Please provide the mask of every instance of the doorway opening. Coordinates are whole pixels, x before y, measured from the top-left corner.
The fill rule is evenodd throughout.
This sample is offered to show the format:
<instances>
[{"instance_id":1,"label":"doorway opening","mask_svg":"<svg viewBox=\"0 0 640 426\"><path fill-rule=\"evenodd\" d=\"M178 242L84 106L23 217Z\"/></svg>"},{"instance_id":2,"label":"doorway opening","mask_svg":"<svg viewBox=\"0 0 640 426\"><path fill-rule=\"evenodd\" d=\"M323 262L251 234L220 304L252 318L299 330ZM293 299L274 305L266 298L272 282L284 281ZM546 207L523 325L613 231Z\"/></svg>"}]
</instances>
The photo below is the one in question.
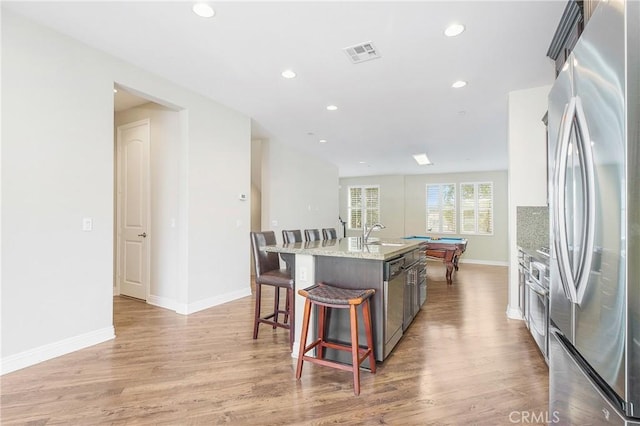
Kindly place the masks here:
<instances>
[{"instance_id":1,"label":"doorway opening","mask_svg":"<svg viewBox=\"0 0 640 426\"><path fill-rule=\"evenodd\" d=\"M114 294L132 297L158 306L174 309L178 294L179 224L179 167L181 128L180 108L166 104L132 89L115 84L114 91Z\"/></svg>"}]
</instances>

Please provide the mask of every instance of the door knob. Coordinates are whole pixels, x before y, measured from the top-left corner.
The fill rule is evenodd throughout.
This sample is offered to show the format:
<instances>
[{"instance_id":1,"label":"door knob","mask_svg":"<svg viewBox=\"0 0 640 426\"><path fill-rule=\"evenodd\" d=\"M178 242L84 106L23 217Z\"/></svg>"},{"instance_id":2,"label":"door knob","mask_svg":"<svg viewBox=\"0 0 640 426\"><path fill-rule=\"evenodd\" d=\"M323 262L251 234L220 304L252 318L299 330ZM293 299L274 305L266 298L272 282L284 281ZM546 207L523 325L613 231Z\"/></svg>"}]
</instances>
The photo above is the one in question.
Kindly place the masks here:
<instances>
[{"instance_id":1,"label":"door knob","mask_svg":"<svg viewBox=\"0 0 640 426\"><path fill-rule=\"evenodd\" d=\"M147 235L146 232L141 233L143 234L138 234L138 236L145 238L146 238Z\"/></svg>"}]
</instances>

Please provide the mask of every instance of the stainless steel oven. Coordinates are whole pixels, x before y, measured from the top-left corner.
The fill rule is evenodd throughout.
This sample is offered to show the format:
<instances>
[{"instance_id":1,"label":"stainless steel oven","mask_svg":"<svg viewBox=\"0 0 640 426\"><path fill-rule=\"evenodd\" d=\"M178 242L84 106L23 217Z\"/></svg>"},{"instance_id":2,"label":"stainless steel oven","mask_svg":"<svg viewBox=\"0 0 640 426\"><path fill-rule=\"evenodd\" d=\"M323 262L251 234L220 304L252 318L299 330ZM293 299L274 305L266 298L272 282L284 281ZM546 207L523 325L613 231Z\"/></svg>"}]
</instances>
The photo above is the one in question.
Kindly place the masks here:
<instances>
[{"instance_id":1,"label":"stainless steel oven","mask_svg":"<svg viewBox=\"0 0 640 426\"><path fill-rule=\"evenodd\" d=\"M526 296L526 314L525 319L527 327L545 359L548 363L549 333L549 298L548 275L546 265L536 261L531 261L529 271L525 274Z\"/></svg>"},{"instance_id":2,"label":"stainless steel oven","mask_svg":"<svg viewBox=\"0 0 640 426\"><path fill-rule=\"evenodd\" d=\"M532 260L530 264L530 268L529 268L532 279L539 285L547 289L548 289L548 270L547 265L540 262L536 260Z\"/></svg>"},{"instance_id":3,"label":"stainless steel oven","mask_svg":"<svg viewBox=\"0 0 640 426\"><path fill-rule=\"evenodd\" d=\"M524 251L524 249L519 248L518 253L518 267L519 299L518 301L520 310L521 310L523 320L525 320L525 325L528 317L526 299L527 301L527 293L526 278L530 270L531 256Z\"/></svg>"}]
</instances>

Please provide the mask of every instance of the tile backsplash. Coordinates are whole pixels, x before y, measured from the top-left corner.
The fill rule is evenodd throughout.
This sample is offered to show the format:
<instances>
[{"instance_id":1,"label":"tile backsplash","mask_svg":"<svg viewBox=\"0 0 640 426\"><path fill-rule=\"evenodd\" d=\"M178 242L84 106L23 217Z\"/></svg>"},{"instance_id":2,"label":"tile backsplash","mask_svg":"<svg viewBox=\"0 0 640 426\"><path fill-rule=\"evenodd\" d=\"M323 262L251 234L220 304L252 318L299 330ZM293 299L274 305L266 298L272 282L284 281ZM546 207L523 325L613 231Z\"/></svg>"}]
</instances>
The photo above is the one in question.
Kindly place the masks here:
<instances>
[{"instance_id":1,"label":"tile backsplash","mask_svg":"<svg viewBox=\"0 0 640 426\"><path fill-rule=\"evenodd\" d=\"M538 206L517 206L517 245L521 247L536 249L542 246L549 246L549 210L547 206L542 207Z\"/></svg>"}]
</instances>

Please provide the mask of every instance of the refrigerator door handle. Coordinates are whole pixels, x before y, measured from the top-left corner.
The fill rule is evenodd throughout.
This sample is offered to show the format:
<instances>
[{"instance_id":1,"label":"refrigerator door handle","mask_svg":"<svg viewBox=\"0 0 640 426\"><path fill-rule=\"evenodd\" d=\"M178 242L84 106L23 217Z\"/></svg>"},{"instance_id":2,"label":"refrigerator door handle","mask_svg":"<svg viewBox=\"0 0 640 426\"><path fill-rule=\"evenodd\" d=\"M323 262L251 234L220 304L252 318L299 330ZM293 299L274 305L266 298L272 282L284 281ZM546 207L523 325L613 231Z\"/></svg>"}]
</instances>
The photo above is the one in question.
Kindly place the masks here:
<instances>
[{"instance_id":1,"label":"refrigerator door handle","mask_svg":"<svg viewBox=\"0 0 640 426\"><path fill-rule=\"evenodd\" d=\"M554 178L556 188L555 195L556 208L554 214L554 245L557 253L559 270L563 287L565 294L570 301L579 305L582 301L588 282L592 265L595 228L595 186L594 165L590 138L581 99L577 97L572 97L565 110L560 131L558 150L556 155L557 165ZM567 159L571 145L571 136L574 128L576 129L576 136L575 140L582 172L581 177L581 185L584 190L585 219L582 223L579 258L577 264L572 268L569 259L569 243L567 239L567 225L565 216L566 208L566 177Z\"/></svg>"},{"instance_id":2,"label":"refrigerator door handle","mask_svg":"<svg viewBox=\"0 0 640 426\"><path fill-rule=\"evenodd\" d=\"M557 258L560 279L565 295L570 301L575 303L577 299L576 289L569 261L567 234L565 215L566 207L565 202L566 200L565 195L567 155L569 147L573 120L576 104L575 97L572 97L565 108L559 132L559 142L556 154L556 164L554 176L554 185L555 189L554 194L555 208L553 213L554 237L554 246Z\"/></svg>"},{"instance_id":3,"label":"refrigerator door handle","mask_svg":"<svg viewBox=\"0 0 640 426\"><path fill-rule=\"evenodd\" d=\"M583 168L583 186L585 190L585 201L586 219L583 225L583 238L582 251L580 254L580 262L576 282L577 294L576 303L581 303L589 281L593 258L595 235L595 179L594 164L591 141L586 118L580 97L576 95L576 108L575 113L577 128L579 135L578 142L580 145L581 161Z\"/></svg>"}]
</instances>

